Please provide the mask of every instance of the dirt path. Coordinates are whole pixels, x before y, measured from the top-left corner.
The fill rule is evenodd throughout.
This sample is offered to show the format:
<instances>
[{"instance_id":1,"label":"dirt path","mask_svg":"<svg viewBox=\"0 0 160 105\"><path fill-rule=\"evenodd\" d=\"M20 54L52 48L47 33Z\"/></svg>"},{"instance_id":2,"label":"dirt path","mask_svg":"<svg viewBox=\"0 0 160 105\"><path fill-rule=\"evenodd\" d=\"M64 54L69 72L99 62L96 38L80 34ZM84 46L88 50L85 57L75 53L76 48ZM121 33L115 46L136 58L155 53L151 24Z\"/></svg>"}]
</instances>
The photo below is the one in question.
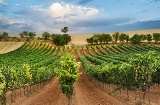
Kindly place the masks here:
<instances>
[{"instance_id":1,"label":"dirt path","mask_svg":"<svg viewBox=\"0 0 160 105\"><path fill-rule=\"evenodd\" d=\"M125 104L118 101L114 98L98 89L89 82L84 72L84 69L81 65L80 70L82 73L82 74L79 78L79 79L75 84L75 93L73 97L73 105L125 105ZM67 100L64 94L62 94L57 78L56 76L51 82L42 89L37 92L32 94L28 97L24 97L16 100L16 102L12 104L14 105L68 105L67 102ZM79 61L77 52L75 49L75 57L77 61Z\"/></svg>"}]
</instances>

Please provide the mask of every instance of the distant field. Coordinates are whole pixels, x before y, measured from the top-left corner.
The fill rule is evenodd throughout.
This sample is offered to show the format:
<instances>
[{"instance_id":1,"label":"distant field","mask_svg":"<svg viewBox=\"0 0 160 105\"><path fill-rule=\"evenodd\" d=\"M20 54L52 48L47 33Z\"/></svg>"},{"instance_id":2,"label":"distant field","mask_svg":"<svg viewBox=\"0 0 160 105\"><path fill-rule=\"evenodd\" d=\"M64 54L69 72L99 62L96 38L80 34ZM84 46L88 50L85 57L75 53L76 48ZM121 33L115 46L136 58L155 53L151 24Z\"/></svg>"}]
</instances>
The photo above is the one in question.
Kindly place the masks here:
<instances>
[{"instance_id":1,"label":"distant field","mask_svg":"<svg viewBox=\"0 0 160 105\"><path fill-rule=\"evenodd\" d=\"M0 54L6 53L14 50L20 47L23 43L24 42L0 42Z\"/></svg>"},{"instance_id":2,"label":"distant field","mask_svg":"<svg viewBox=\"0 0 160 105\"><path fill-rule=\"evenodd\" d=\"M72 42L71 40L70 45L86 45L87 44L86 39L89 38L94 35L94 33L92 34L68 34L71 35ZM124 33L130 36L131 37L135 34L149 34L156 33L160 33L160 29L153 29L151 30L142 30L128 31L121 32L119 33ZM115 33L116 32L109 32L107 33L106 31L106 33L111 35ZM37 37L41 37L43 35L37 34ZM19 38L19 35L11 35L14 36L18 36Z\"/></svg>"},{"instance_id":3,"label":"distant field","mask_svg":"<svg viewBox=\"0 0 160 105\"><path fill-rule=\"evenodd\" d=\"M71 40L72 38L71 44L76 45L86 45L87 44L86 39L89 38L95 34L70 34L71 36ZM121 32L119 33L124 33L130 36L131 37L135 34L147 34L160 33L160 29L154 29L150 30L143 30L129 31ZM111 35L115 33L116 32L109 32L111 33L106 33Z\"/></svg>"}]
</instances>

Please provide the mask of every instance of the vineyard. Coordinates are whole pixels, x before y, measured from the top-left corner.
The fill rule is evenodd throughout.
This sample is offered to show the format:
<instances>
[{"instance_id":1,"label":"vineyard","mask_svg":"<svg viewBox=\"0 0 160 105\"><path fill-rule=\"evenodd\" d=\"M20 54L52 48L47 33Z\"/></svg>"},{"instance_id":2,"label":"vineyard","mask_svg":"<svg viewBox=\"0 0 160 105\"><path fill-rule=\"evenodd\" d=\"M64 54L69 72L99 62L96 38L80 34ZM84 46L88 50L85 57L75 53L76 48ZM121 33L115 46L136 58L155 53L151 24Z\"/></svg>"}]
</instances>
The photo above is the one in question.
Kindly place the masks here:
<instances>
[{"instance_id":1,"label":"vineyard","mask_svg":"<svg viewBox=\"0 0 160 105\"><path fill-rule=\"evenodd\" d=\"M65 47L54 47L47 43L26 42L22 46L15 50L4 54L0 54L0 76L1 80L0 89L0 100L2 104L13 104L17 105L24 104L30 105L37 104L54 104L58 105L67 104L62 93L60 93L59 88L58 82L55 75L55 68L59 67L60 57L65 54L70 52L74 52L74 56L77 62L79 61L83 63L79 70L82 72L78 82L75 83L75 94L73 97L73 105L98 105L96 104L104 105L118 105L131 105L143 103L143 104L160 105L160 100L159 96L160 88L159 86L160 82L160 53L159 55L160 48L156 46L148 45L130 46L132 45L103 45L93 46L71 47L73 48ZM45 95L46 98L40 96L37 94ZM25 102L26 99L30 100L30 103ZM32 99L30 98L36 98L36 101ZM36 93L37 90L41 93ZM53 99L49 100L51 96ZM45 90L45 88L48 89L50 90Z\"/></svg>"}]
</instances>

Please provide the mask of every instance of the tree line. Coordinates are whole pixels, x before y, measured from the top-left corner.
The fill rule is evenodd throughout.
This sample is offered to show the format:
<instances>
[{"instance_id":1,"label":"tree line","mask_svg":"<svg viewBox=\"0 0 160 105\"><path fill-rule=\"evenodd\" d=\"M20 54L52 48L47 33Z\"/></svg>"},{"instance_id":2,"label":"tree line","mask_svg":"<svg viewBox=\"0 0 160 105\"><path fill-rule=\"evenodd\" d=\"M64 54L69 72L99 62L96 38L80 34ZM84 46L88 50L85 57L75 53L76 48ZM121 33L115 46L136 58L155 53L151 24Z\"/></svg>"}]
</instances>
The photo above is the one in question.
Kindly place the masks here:
<instances>
[{"instance_id":1,"label":"tree line","mask_svg":"<svg viewBox=\"0 0 160 105\"><path fill-rule=\"evenodd\" d=\"M60 46L67 45L71 40L71 36L70 36L67 34L62 34L64 35L58 34L51 34L47 32L44 32L42 35L42 39L43 37L45 41L46 40L52 39L53 44Z\"/></svg>"},{"instance_id":2,"label":"tree line","mask_svg":"<svg viewBox=\"0 0 160 105\"><path fill-rule=\"evenodd\" d=\"M130 42L134 44L138 44L144 41L148 41L146 42L151 43L153 39L155 43L158 43L160 40L160 33L146 34L135 34L131 37L129 37L129 35L122 33L116 32L112 35L103 33L101 34L93 34L95 35L91 37L86 39L86 40L88 43L89 44L108 44L109 42L111 43L115 43L115 44L119 41L120 43L127 42L127 43Z\"/></svg>"},{"instance_id":3,"label":"tree line","mask_svg":"<svg viewBox=\"0 0 160 105\"><path fill-rule=\"evenodd\" d=\"M38 37L39 40L51 40L53 44L57 45L58 46L62 46L68 44L71 40L71 36L70 36L67 34L62 34L64 35L58 34L51 34L48 32L43 32L42 34L42 38ZM36 37L36 32L23 31L19 33L19 36L23 39L24 39L29 42L30 41L35 37ZM8 33L6 32L2 32L4 33L0 34L0 40L9 38L10 37Z\"/></svg>"}]
</instances>

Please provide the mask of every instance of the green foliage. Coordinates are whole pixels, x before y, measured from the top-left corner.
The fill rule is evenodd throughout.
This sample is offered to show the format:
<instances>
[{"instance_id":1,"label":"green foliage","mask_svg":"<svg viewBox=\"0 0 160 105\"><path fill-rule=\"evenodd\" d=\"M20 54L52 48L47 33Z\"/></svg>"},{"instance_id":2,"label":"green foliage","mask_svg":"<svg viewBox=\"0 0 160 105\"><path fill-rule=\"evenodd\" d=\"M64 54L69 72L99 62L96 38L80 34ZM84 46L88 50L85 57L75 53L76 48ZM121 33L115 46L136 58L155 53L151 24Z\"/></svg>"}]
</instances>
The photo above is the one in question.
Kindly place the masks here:
<instances>
[{"instance_id":1,"label":"green foliage","mask_svg":"<svg viewBox=\"0 0 160 105\"><path fill-rule=\"evenodd\" d=\"M119 32L115 32L112 36L112 37L114 41L114 43L117 43L119 36Z\"/></svg>"},{"instance_id":2,"label":"green foliage","mask_svg":"<svg viewBox=\"0 0 160 105\"><path fill-rule=\"evenodd\" d=\"M28 37L28 35L31 39L32 38L36 36L36 34L37 33L33 32L24 31L18 34L22 37L20 38Z\"/></svg>"},{"instance_id":3,"label":"green foliage","mask_svg":"<svg viewBox=\"0 0 160 105\"><path fill-rule=\"evenodd\" d=\"M104 40L102 35L100 34L96 34L92 37L96 37L96 38L101 45Z\"/></svg>"},{"instance_id":4,"label":"green foliage","mask_svg":"<svg viewBox=\"0 0 160 105\"><path fill-rule=\"evenodd\" d=\"M36 36L36 33L34 32L29 32L28 35L31 39L32 38Z\"/></svg>"},{"instance_id":5,"label":"green foliage","mask_svg":"<svg viewBox=\"0 0 160 105\"><path fill-rule=\"evenodd\" d=\"M152 35L150 34L146 34L146 39L148 42L149 44L152 40Z\"/></svg>"},{"instance_id":6,"label":"green foliage","mask_svg":"<svg viewBox=\"0 0 160 105\"><path fill-rule=\"evenodd\" d=\"M10 35L6 32L2 32L4 33L0 34L0 39L8 38L9 36Z\"/></svg>"},{"instance_id":7,"label":"green foliage","mask_svg":"<svg viewBox=\"0 0 160 105\"><path fill-rule=\"evenodd\" d=\"M103 33L101 37L102 37L103 41L103 42L109 44L107 43L112 41L112 36L111 38L110 34L105 34Z\"/></svg>"},{"instance_id":8,"label":"green foliage","mask_svg":"<svg viewBox=\"0 0 160 105\"><path fill-rule=\"evenodd\" d=\"M119 35L119 38L120 42L124 42L124 41L126 38L126 34L122 33Z\"/></svg>"},{"instance_id":9,"label":"green foliage","mask_svg":"<svg viewBox=\"0 0 160 105\"><path fill-rule=\"evenodd\" d=\"M68 99L71 99L72 93L73 95L73 91L74 85L73 87L74 82L76 82L80 74L80 71L79 73L78 69L80 66L80 62L75 62L77 61L73 58L73 54L71 52L70 54L66 54L66 55L61 57L60 66L60 67L55 69L55 73L57 74L61 89L63 93L64 94L65 94Z\"/></svg>"},{"instance_id":10,"label":"green foliage","mask_svg":"<svg viewBox=\"0 0 160 105\"><path fill-rule=\"evenodd\" d=\"M53 43L56 45L61 46L68 44L71 40L71 37L67 34L62 35L56 34L52 34Z\"/></svg>"},{"instance_id":11,"label":"green foliage","mask_svg":"<svg viewBox=\"0 0 160 105\"><path fill-rule=\"evenodd\" d=\"M48 40L50 37L51 36L50 33L46 32L45 31L42 35L42 37L46 40Z\"/></svg>"},{"instance_id":12,"label":"green foliage","mask_svg":"<svg viewBox=\"0 0 160 105\"><path fill-rule=\"evenodd\" d=\"M153 33L153 41L154 39L156 44L159 40L160 42L160 33Z\"/></svg>"},{"instance_id":13,"label":"green foliage","mask_svg":"<svg viewBox=\"0 0 160 105\"><path fill-rule=\"evenodd\" d=\"M139 44L141 41L141 36L137 34L134 35L134 36L130 38L130 41L134 44Z\"/></svg>"},{"instance_id":14,"label":"green foliage","mask_svg":"<svg viewBox=\"0 0 160 105\"><path fill-rule=\"evenodd\" d=\"M60 31L65 33L68 32L68 27L64 27L64 29L60 29L62 30Z\"/></svg>"},{"instance_id":15,"label":"green foliage","mask_svg":"<svg viewBox=\"0 0 160 105\"><path fill-rule=\"evenodd\" d=\"M101 34L93 34L95 35L90 38L87 38L86 41L90 44L95 44L93 43L98 44L107 43L112 41L112 37L108 34L103 34L105 33Z\"/></svg>"},{"instance_id":16,"label":"green foliage","mask_svg":"<svg viewBox=\"0 0 160 105\"><path fill-rule=\"evenodd\" d=\"M85 57L81 56L79 52L79 54L78 56L83 65L85 69L86 74L90 77L94 78L99 81L103 83L110 84L114 84L118 86L115 90L125 89L129 90L140 89L143 91L147 91L145 90L151 87L151 82L158 83L159 85L160 76L160 72L159 65L160 67L159 58L158 52L156 53L149 51L149 47L151 51L155 49L150 46L138 46L134 47L128 46L129 47L119 46L118 47L126 51L128 51L128 53L117 53L115 54L113 53L105 55L106 54L97 53L95 50L96 54L96 55L91 53L90 49L88 46L87 49L88 49L90 54L89 55L84 53ZM117 50L120 51L119 49L114 46L111 47L113 47ZM140 52L140 54L136 54L133 52ZM129 53L129 50L132 50L132 53ZM101 50L100 47L99 50ZM97 61L99 62L94 62Z\"/></svg>"},{"instance_id":17,"label":"green foliage","mask_svg":"<svg viewBox=\"0 0 160 105\"><path fill-rule=\"evenodd\" d=\"M147 40L146 39L146 35L142 34L139 36L141 37L141 41Z\"/></svg>"},{"instance_id":18,"label":"green foliage","mask_svg":"<svg viewBox=\"0 0 160 105\"><path fill-rule=\"evenodd\" d=\"M152 82L152 74L156 72L157 62L159 58L157 57L155 57L155 53L151 51L146 54L142 55L140 54L135 54L137 55L133 58L131 58L131 62L132 66L136 73L135 75L135 79L137 86L137 88L139 88L143 90L143 91L147 91L145 90L149 87L149 83Z\"/></svg>"},{"instance_id":19,"label":"green foliage","mask_svg":"<svg viewBox=\"0 0 160 105\"><path fill-rule=\"evenodd\" d=\"M5 77L2 73L1 68L0 71L0 95L1 97L4 93L5 88L6 86Z\"/></svg>"},{"instance_id":20,"label":"green foliage","mask_svg":"<svg viewBox=\"0 0 160 105\"><path fill-rule=\"evenodd\" d=\"M28 33L30 33L28 31L24 31L19 34L21 37L21 38L28 37Z\"/></svg>"},{"instance_id":21,"label":"green foliage","mask_svg":"<svg viewBox=\"0 0 160 105\"><path fill-rule=\"evenodd\" d=\"M130 39L128 34L127 36L126 34L125 39L127 42L128 44L129 39Z\"/></svg>"},{"instance_id":22,"label":"green foliage","mask_svg":"<svg viewBox=\"0 0 160 105\"><path fill-rule=\"evenodd\" d=\"M3 103L5 103L6 97L6 92L9 91L13 91L16 89L24 88L24 89L28 87L36 84L39 83L39 84L43 82L52 78L53 78L54 74L54 67L55 69L58 65L57 64L61 55L56 53L58 52L60 48L56 48L56 47L53 48L47 44L43 43L37 43L27 42L19 48L11 52L3 54L0 54L0 93L2 93L2 99ZM0 96L1 98L1 94Z\"/></svg>"},{"instance_id":23,"label":"green foliage","mask_svg":"<svg viewBox=\"0 0 160 105\"><path fill-rule=\"evenodd\" d=\"M2 73L2 70L0 68L0 97L1 99L0 104L5 105L6 105L6 91L7 93L6 88L6 84L5 77Z\"/></svg>"},{"instance_id":24,"label":"green foliage","mask_svg":"<svg viewBox=\"0 0 160 105\"><path fill-rule=\"evenodd\" d=\"M87 38L86 40L89 44L93 44L94 40L92 36L91 38Z\"/></svg>"}]
</instances>

